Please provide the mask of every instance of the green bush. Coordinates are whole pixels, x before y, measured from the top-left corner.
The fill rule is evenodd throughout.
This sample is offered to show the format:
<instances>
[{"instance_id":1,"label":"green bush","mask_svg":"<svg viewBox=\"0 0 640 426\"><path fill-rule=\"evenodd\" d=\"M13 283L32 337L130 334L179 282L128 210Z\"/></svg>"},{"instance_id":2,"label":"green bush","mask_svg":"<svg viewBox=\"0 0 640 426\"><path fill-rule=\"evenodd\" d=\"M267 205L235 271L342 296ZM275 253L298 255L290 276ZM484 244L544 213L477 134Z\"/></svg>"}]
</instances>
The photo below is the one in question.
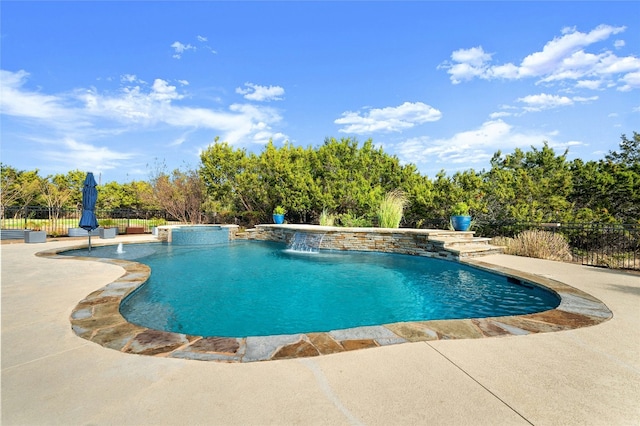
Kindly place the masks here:
<instances>
[{"instance_id":1,"label":"green bush","mask_svg":"<svg viewBox=\"0 0 640 426\"><path fill-rule=\"evenodd\" d=\"M357 217L350 213L345 213L338 216L340 226L345 227L371 227L372 225L371 220L365 217Z\"/></svg>"},{"instance_id":2,"label":"green bush","mask_svg":"<svg viewBox=\"0 0 640 426\"><path fill-rule=\"evenodd\" d=\"M99 225L105 228L118 226L117 225L117 222L113 219L103 219L99 220Z\"/></svg>"}]
</instances>

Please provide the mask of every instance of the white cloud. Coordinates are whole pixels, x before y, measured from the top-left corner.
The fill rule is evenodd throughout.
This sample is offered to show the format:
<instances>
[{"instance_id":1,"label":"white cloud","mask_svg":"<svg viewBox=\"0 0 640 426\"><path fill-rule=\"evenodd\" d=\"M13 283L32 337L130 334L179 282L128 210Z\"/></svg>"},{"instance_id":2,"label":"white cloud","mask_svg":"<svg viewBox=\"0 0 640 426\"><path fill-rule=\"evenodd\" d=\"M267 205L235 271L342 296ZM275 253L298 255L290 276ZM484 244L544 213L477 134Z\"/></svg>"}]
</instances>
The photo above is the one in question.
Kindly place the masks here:
<instances>
[{"instance_id":1,"label":"white cloud","mask_svg":"<svg viewBox=\"0 0 640 426\"><path fill-rule=\"evenodd\" d=\"M171 86L165 81L161 79L155 79L152 88L150 95L153 99L161 101L166 101L183 98L183 96L177 93L175 86Z\"/></svg>"},{"instance_id":2,"label":"white cloud","mask_svg":"<svg viewBox=\"0 0 640 426\"><path fill-rule=\"evenodd\" d=\"M477 76L483 78L487 72L487 64L491 59L491 54L486 53L481 46L468 49L461 49L454 51L451 55L451 59L456 64L443 64L437 68L448 68L451 75L451 80L453 84L457 84L464 80L471 80Z\"/></svg>"},{"instance_id":3,"label":"white cloud","mask_svg":"<svg viewBox=\"0 0 640 426\"><path fill-rule=\"evenodd\" d=\"M628 73L620 80L625 83L617 89L623 91L628 91L634 89L640 88L640 71L636 72Z\"/></svg>"},{"instance_id":4,"label":"white cloud","mask_svg":"<svg viewBox=\"0 0 640 426\"><path fill-rule=\"evenodd\" d=\"M245 99L255 101L264 101L281 100L285 92L284 88L277 86L262 86L248 82L247 82L244 89L240 87L236 88L236 93L243 95Z\"/></svg>"},{"instance_id":5,"label":"white cloud","mask_svg":"<svg viewBox=\"0 0 640 426\"><path fill-rule=\"evenodd\" d=\"M576 87L579 88L584 88L592 90L596 90L600 89L603 83L601 80L580 80L576 82Z\"/></svg>"},{"instance_id":6,"label":"white cloud","mask_svg":"<svg viewBox=\"0 0 640 426\"><path fill-rule=\"evenodd\" d=\"M64 104L68 103L63 96L43 94L39 92L27 90L22 88L26 83L29 73L23 70L15 72L0 70L0 113L7 115L29 119L35 119L68 122L73 121L75 113L71 108Z\"/></svg>"},{"instance_id":7,"label":"white cloud","mask_svg":"<svg viewBox=\"0 0 640 426\"><path fill-rule=\"evenodd\" d=\"M577 81L576 87L590 89L617 85L619 90L625 91L640 87L635 84L634 74L640 71L640 59L634 56L618 57L613 52L606 50L595 53L586 52L584 49L607 39L611 36L623 32L627 28L604 25L600 25L588 33L583 33L573 28L562 29L562 35L546 43L540 51L532 53L524 57L519 65L510 63L495 65L491 64L493 54L486 53L481 46L468 49L460 49L453 52L450 60L439 65L438 69L446 69L452 83L456 84L476 78L489 79L512 79L537 78L539 83L549 83L561 81ZM615 40L614 48L621 48L624 44L624 40Z\"/></svg>"},{"instance_id":8,"label":"white cloud","mask_svg":"<svg viewBox=\"0 0 640 426\"><path fill-rule=\"evenodd\" d=\"M523 76L538 76L554 74L566 59L576 54L584 53L581 49L592 44L606 39L611 35L619 33L625 30L625 27L614 27L606 25L601 25L588 33L581 33L574 28L570 29L563 29L563 36L555 38L544 46L542 51L531 54L524 58L520 66L520 74Z\"/></svg>"},{"instance_id":9,"label":"white cloud","mask_svg":"<svg viewBox=\"0 0 640 426\"><path fill-rule=\"evenodd\" d=\"M542 133L523 133L515 131L513 127L500 119L485 122L479 128L458 133L449 138L441 139L431 139L427 137L413 138L399 144L396 148L397 155L403 162L415 164L419 167L437 168L436 164L454 164L459 165L461 169L474 168L487 166L490 159L497 150L510 151L516 148L527 148L531 146L540 146L545 140L553 143L554 132Z\"/></svg>"},{"instance_id":10,"label":"white cloud","mask_svg":"<svg viewBox=\"0 0 640 426\"><path fill-rule=\"evenodd\" d=\"M581 103L594 101L598 99L598 96L588 97L578 97L578 96L571 98L565 96L551 95L542 93L537 95L529 95L518 99L518 101L528 105L523 108L526 111L538 111L553 108L572 105L577 102Z\"/></svg>"},{"instance_id":11,"label":"white cloud","mask_svg":"<svg viewBox=\"0 0 640 426\"><path fill-rule=\"evenodd\" d=\"M540 94L538 95L529 95L518 99L518 101L529 105L529 107L524 109L531 110L535 110L546 109L561 106L573 105L573 101L569 98L565 96L552 95L546 94Z\"/></svg>"},{"instance_id":12,"label":"white cloud","mask_svg":"<svg viewBox=\"0 0 640 426\"><path fill-rule=\"evenodd\" d=\"M174 53L173 57L177 59L181 58L183 53L189 50L196 50L196 47L190 44L186 44L186 45L178 41L176 41L170 46L174 49Z\"/></svg>"},{"instance_id":13,"label":"white cloud","mask_svg":"<svg viewBox=\"0 0 640 426\"><path fill-rule=\"evenodd\" d=\"M92 170L96 172L101 172L118 168L122 161L130 160L138 156L133 153L126 153L114 151L107 147L101 147L87 143L79 142L71 138L65 138L61 141L56 141L56 150L44 149L41 153L43 160L64 165L69 169Z\"/></svg>"},{"instance_id":14,"label":"white cloud","mask_svg":"<svg viewBox=\"0 0 640 426\"><path fill-rule=\"evenodd\" d=\"M120 80L124 83L133 83L138 81L138 79L136 75L132 74L125 74L121 76Z\"/></svg>"},{"instance_id":15,"label":"white cloud","mask_svg":"<svg viewBox=\"0 0 640 426\"><path fill-rule=\"evenodd\" d=\"M216 54L218 53L207 44L208 40L208 38L204 36L200 35L197 35L196 37L197 41L201 44L200 48L207 50L214 54Z\"/></svg>"},{"instance_id":16,"label":"white cloud","mask_svg":"<svg viewBox=\"0 0 640 426\"><path fill-rule=\"evenodd\" d=\"M147 130L155 128L202 129L217 133L224 140L230 143L252 143L263 140L267 132L275 139L283 138L282 133L272 128L283 119L274 108L245 104L232 104L225 108L213 109L175 105L174 102L183 98L177 87L162 79L155 79L151 86L144 84L126 85L117 93L103 93L94 88L78 89L71 93L49 95L25 89L28 75L25 71L13 72L0 70L0 113L23 120L30 119L38 125L51 129L51 134L68 141L83 140L85 144L93 138L98 138L106 134L121 134L138 131L142 128ZM125 79L138 83L138 79ZM67 147L60 148L61 155ZM74 146L70 141L69 146Z\"/></svg>"},{"instance_id":17,"label":"white cloud","mask_svg":"<svg viewBox=\"0 0 640 426\"><path fill-rule=\"evenodd\" d=\"M495 112L490 114L490 118L492 119L496 119L498 118L512 116L513 114L514 113L503 111L499 111L501 112Z\"/></svg>"},{"instance_id":18,"label":"white cloud","mask_svg":"<svg viewBox=\"0 0 640 426\"><path fill-rule=\"evenodd\" d=\"M438 121L443 114L438 110L421 102L406 102L401 105L396 107L389 107L378 109L370 109L365 112L354 112L348 111L343 113L341 118L334 120L335 124L346 126L339 129L340 132L356 134L362 134L380 131L391 132L399 132L427 122Z\"/></svg>"},{"instance_id":19,"label":"white cloud","mask_svg":"<svg viewBox=\"0 0 640 426\"><path fill-rule=\"evenodd\" d=\"M477 67L481 67L486 63L491 60L491 54L486 53L481 46L468 49L461 49L453 52L451 57L455 62L466 63L472 66Z\"/></svg>"}]
</instances>

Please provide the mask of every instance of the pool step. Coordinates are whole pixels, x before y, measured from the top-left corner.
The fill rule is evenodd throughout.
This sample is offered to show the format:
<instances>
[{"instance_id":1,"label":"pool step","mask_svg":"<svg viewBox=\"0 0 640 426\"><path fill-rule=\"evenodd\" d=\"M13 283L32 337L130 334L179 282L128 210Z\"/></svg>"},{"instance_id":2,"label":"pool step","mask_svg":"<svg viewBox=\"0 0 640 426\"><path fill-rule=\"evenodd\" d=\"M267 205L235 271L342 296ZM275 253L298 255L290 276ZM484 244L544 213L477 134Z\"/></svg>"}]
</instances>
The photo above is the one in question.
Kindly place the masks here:
<instances>
[{"instance_id":1,"label":"pool step","mask_svg":"<svg viewBox=\"0 0 640 426\"><path fill-rule=\"evenodd\" d=\"M491 238L475 237L472 232L456 232L452 231L432 236L429 236L429 240L441 245L444 250L451 253L457 257L474 257L492 254L499 254L503 252L503 247L490 245Z\"/></svg>"}]
</instances>

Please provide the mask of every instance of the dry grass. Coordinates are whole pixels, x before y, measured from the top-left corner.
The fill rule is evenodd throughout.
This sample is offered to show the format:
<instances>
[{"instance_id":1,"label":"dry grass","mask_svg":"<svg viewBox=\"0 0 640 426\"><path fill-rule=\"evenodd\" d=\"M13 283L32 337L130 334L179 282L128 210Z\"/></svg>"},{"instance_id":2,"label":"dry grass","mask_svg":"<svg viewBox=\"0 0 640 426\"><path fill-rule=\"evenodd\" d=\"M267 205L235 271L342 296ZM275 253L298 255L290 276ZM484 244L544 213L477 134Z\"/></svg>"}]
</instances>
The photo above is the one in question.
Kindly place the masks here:
<instances>
[{"instance_id":1,"label":"dry grass","mask_svg":"<svg viewBox=\"0 0 640 426\"><path fill-rule=\"evenodd\" d=\"M560 261L572 261L572 256L570 248L566 240L563 235L546 231L534 230L529 230L518 234L515 238L497 237L492 240L492 244L505 247L504 253L521 256Z\"/></svg>"}]
</instances>

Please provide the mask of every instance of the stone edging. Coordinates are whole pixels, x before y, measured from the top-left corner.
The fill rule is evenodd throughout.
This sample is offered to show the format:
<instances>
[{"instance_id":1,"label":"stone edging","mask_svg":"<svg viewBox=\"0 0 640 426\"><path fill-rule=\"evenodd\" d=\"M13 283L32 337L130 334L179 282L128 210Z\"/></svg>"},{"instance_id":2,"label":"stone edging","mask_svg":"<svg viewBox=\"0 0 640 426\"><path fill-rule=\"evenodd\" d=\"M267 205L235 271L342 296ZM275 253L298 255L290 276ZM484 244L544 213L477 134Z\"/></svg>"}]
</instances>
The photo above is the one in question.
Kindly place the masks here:
<instances>
[{"instance_id":1,"label":"stone edging","mask_svg":"<svg viewBox=\"0 0 640 426\"><path fill-rule=\"evenodd\" d=\"M130 323L120 314L119 307L122 300L147 280L150 274L150 268L140 263L117 259L112 259L64 256L57 254L71 248L59 248L36 253L40 257L97 261L122 267L126 272L115 281L91 293L77 304L70 316L73 331L79 336L105 347L127 353L207 361L240 362L261 361L315 356L401 343L446 339L462 339L525 335L574 329L598 324L612 318L612 313L601 301L582 291L555 280L503 267L494 266L476 259L468 259L462 263L501 275L548 288L560 296L561 302L557 308L539 313L525 315L471 319L407 322L361 327L318 333L239 338L194 336L150 329Z\"/></svg>"}]
</instances>

